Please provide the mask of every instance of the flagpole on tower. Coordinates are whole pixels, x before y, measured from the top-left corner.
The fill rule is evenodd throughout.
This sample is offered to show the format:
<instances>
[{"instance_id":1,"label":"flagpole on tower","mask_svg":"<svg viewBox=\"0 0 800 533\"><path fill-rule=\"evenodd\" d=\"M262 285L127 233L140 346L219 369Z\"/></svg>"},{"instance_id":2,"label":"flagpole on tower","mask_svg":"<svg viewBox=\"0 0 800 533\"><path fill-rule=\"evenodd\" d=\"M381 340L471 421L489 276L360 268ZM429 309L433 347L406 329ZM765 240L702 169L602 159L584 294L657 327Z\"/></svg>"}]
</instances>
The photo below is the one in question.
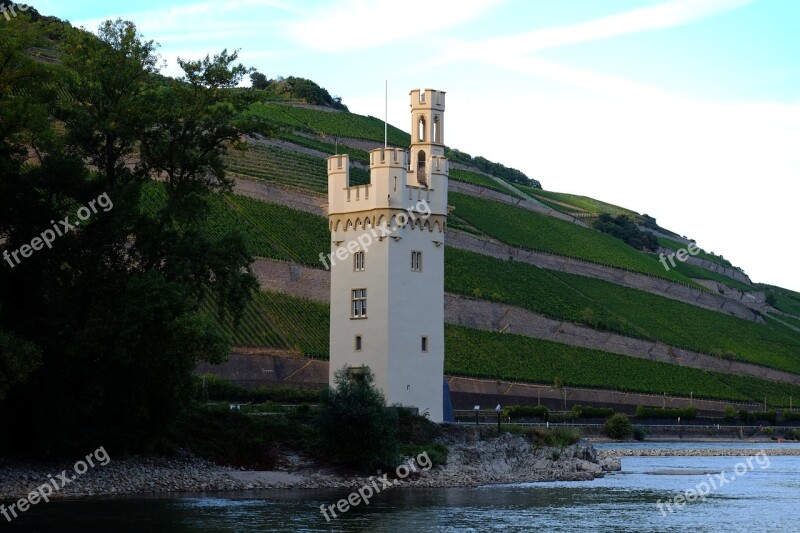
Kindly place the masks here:
<instances>
[{"instance_id":1,"label":"flagpole on tower","mask_svg":"<svg viewBox=\"0 0 800 533\"><path fill-rule=\"evenodd\" d=\"M384 142L384 148L387 148L388 144L388 78L385 81L385 107Z\"/></svg>"}]
</instances>

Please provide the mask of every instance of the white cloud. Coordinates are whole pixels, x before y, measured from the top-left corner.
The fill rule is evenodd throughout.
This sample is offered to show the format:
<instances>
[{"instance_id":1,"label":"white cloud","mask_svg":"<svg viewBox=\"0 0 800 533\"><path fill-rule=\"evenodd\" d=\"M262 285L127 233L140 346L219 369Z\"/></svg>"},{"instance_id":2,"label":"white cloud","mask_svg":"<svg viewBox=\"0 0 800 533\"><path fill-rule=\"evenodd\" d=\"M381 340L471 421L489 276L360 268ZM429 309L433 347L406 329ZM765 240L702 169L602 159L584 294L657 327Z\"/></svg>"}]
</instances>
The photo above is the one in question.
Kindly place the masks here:
<instances>
[{"instance_id":1,"label":"white cloud","mask_svg":"<svg viewBox=\"0 0 800 533\"><path fill-rule=\"evenodd\" d=\"M389 0L335 0L327 6L315 9L303 18L290 24L286 34L287 38L307 48L323 52L344 52L380 46L396 41L425 35L472 20L503 0L407 0L400 2Z\"/></svg>"}]
</instances>

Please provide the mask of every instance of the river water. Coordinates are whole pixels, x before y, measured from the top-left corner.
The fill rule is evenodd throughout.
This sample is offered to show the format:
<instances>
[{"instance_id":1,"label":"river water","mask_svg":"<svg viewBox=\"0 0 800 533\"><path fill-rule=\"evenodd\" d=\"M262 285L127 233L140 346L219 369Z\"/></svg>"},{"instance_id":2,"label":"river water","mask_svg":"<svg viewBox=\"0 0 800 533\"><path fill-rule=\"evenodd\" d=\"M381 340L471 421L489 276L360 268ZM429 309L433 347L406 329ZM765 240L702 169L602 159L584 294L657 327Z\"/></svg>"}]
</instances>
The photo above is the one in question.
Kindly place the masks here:
<instances>
[{"instance_id":1,"label":"river water","mask_svg":"<svg viewBox=\"0 0 800 533\"><path fill-rule=\"evenodd\" d=\"M0 516L0 531L165 532L337 531L352 532L561 531L655 532L668 531L722 532L800 531L800 456L757 456L764 447L784 447L788 444L686 444L596 444L597 449L642 447L649 448L731 448L752 450L753 455L748 464L747 457L623 457L622 472L587 482L561 482L487 486L473 489L391 489L374 497L369 506L361 505L327 523L320 510L320 505L330 505L347 496L347 491L258 491L227 496L193 495L57 501L35 507L8 525ZM695 501L681 505L664 505L680 494ZM695 499L693 489L709 493L702 499Z\"/></svg>"}]
</instances>

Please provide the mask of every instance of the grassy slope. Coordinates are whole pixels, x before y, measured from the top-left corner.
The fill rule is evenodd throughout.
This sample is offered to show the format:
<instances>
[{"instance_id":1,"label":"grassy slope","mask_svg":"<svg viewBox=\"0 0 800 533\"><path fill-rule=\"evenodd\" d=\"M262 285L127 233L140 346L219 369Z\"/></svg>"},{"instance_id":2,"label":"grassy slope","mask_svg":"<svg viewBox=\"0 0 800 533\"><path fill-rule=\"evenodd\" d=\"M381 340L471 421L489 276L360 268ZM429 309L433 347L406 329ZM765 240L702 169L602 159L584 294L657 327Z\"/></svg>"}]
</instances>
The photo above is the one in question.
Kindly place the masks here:
<instances>
[{"instance_id":1,"label":"grassy slope","mask_svg":"<svg viewBox=\"0 0 800 533\"><path fill-rule=\"evenodd\" d=\"M781 311L800 317L800 293L774 286L764 284L760 284L757 286L768 294L772 294L776 299L775 307Z\"/></svg>"},{"instance_id":2,"label":"grassy slope","mask_svg":"<svg viewBox=\"0 0 800 533\"><path fill-rule=\"evenodd\" d=\"M549 316L668 344L696 351L723 355L730 352L732 357L749 362L800 373L800 335L776 324L762 325L634 289L591 278L541 269L525 263L500 260L462 250L447 248L445 286L448 291L511 304Z\"/></svg>"},{"instance_id":3,"label":"grassy slope","mask_svg":"<svg viewBox=\"0 0 800 533\"><path fill-rule=\"evenodd\" d=\"M700 252L696 255L701 259L707 260L727 267L732 267L731 263L725 259L700 249ZM689 246L675 240L663 237L657 237L658 243L663 247L676 251L680 249L685 249Z\"/></svg>"},{"instance_id":4,"label":"grassy slope","mask_svg":"<svg viewBox=\"0 0 800 533\"><path fill-rule=\"evenodd\" d=\"M698 287L693 281L673 270L666 271L653 257L634 249L618 239L587 228L512 206L457 193L450 193L449 202L455 206L457 215L489 235L507 244L537 250L574 257L584 260L634 271Z\"/></svg>"},{"instance_id":5,"label":"grassy slope","mask_svg":"<svg viewBox=\"0 0 800 533\"><path fill-rule=\"evenodd\" d=\"M756 290L755 287L716 272L711 271L699 266L679 261L675 258L675 265L674 269L688 278L692 278L712 280L737 289L747 292ZM667 258L668 265L671 264Z\"/></svg>"}]
</instances>

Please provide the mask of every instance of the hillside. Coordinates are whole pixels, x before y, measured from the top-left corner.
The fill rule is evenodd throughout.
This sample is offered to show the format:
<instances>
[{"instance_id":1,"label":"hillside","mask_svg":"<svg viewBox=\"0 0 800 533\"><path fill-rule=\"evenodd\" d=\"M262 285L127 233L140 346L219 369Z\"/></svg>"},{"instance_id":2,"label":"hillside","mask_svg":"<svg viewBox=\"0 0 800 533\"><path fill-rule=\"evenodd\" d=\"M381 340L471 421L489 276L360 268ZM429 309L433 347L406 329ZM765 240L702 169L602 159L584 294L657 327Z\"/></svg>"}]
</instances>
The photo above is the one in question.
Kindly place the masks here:
<instances>
[{"instance_id":1,"label":"hillside","mask_svg":"<svg viewBox=\"0 0 800 533\"><path fill-rule=\"evenodd\" d=\"M446 326L446 372L457 376L610 390L698 397L726 401L788 406L800 393L800 294L775 286L753 284L740 268L705 250L666 271L660 263L658 253L672 254L690 241L658 225L652 216L592 198L542 189L542 184L518 170L448 147L445 152L451 160L448 225L445 254L445 289L449 296L467 302ZM327 360L329 341L324 279L328 276L319 258L330 251L330 238L324 207L327 191L326 156L349 152L351 184L369 184L369 150L384 145L384 125L381 119L350 113L342 100L310 81L291 77L284 80L252 79L264 84L262 89L229 88L224 91L225 103L238 110L235 119L240 141L231 143L222 161L237 193L214 193L200 233L210 242L222 240L231 232L241 232L247 252L271 265L285 265L289 278L310 275L318 285L312 298L308 288L262 276L260 287L238 323L219 313L211 295L206 298L201 309L233 342L235 349ZM603 214L628 217L642 231L655 235L659 250L640 250L591 226ZM144 214L163 212L169 201L164 183L149 180L139 191L134 205ZM510 327L509 313L525 316L530 324L560 324L548 331ZM388 144L406 148L411 136L400 127L388 126ZM58 52L45 47L35 48L36 61L58 61ZM70 102L75 98L57 84L56 98ZM479 307L495 314L488 322L476 311ZM581 337L557 336L563 330L577 331Z\"/></svg>"}]
</instances>

